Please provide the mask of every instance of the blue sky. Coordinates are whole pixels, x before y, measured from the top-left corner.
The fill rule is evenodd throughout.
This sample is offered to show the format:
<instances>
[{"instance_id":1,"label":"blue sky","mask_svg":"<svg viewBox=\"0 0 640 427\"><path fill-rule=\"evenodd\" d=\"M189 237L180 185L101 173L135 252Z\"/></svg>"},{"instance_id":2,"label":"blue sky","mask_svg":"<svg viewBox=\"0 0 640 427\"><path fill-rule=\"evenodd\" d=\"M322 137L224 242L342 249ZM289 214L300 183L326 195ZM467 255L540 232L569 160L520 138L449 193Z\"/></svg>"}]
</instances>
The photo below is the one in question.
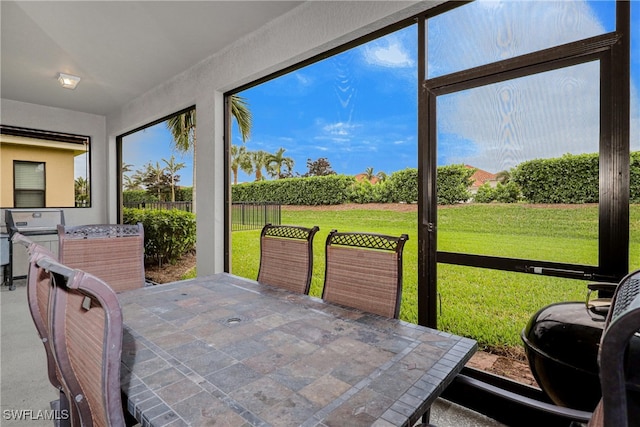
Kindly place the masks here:
<instances>
[{"instance_id":1,"label":"blue sky","mask_svg":"<svg viewBox=\"0 0 640 427\"><path fill-rule=\"evenodd\" d=\"M294 172L305 174L307 159L327 158L336 172L353 175L370 167L388 174L409 167L417 167L417 30L415 25L239 93L248 100L253 117L252 137L246 142L247 150L262 150L273 153L282 148L294 161ZM438 164L466 163L495 173L532 158L557 156L567 153L595 152L597 148L597 112L590 106L597 105L598 64L584 64L573 68L438 97ZM429 26L429 75L439 75L613 30L613 8L610 1L580 2L504 2L481 0L439 18ZM187 167L179 172L181 185L191 185L191 158L171 151L171 137L162 123L125 138L124 159L138 170L146 163L174 156ZM632 149L640 149L638 98L640 82L640 30L632 34ZM632 2L632 28L640 28L640 2ZM235 122L231 133L233 143L242 144ZM508 31L496 32L497 22L509 22ZM241 172L239 182L253 181L253 177ZM573 28L571 35L556 29ZM473 45L465 45L459 40L473 40Z\"/></svg>"}]
</instances>

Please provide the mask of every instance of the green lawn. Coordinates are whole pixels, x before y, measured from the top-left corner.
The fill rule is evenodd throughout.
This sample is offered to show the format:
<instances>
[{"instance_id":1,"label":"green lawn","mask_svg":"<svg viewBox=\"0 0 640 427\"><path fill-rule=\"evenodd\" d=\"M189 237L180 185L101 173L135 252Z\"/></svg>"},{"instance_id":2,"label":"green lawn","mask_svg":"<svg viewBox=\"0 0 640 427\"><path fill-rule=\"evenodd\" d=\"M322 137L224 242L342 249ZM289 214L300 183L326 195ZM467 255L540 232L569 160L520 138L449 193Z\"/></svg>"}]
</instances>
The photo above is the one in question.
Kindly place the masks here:
<instances>
[{"instance_id":1,"label":"green lawn","mask_svg":"<svg viewBox=\"0 0 640 427\"><path fill-rule=\"evenodd\" d=\"M591 264L597 264L597 207L593 205L562 207L528 207L524 205L488 205L470 204L440 209L438 214L439 250L481 254ZM542 307L553 302L585 299L586 282L581 281L440 264L438 268L438 288L441 303L438 324L440 329L476 339L482 347L501 348L521 345L519 334L532 314ZM324 244L330 230L372 232L395 235L407 233L410 237L404 248L403 294L400 317L409 322L417 322L417 213L359 209L344 211L290 210L283 206L281 223L308 226L318 225L320 229L314 240L314 271L310 294L320 297L324 275ZM232 232L232 270L235 275L256 279L259 263L259 230ZM640 268L640 205L632 205L631 210L631 269Z\"/></svg>"}]
</instances>

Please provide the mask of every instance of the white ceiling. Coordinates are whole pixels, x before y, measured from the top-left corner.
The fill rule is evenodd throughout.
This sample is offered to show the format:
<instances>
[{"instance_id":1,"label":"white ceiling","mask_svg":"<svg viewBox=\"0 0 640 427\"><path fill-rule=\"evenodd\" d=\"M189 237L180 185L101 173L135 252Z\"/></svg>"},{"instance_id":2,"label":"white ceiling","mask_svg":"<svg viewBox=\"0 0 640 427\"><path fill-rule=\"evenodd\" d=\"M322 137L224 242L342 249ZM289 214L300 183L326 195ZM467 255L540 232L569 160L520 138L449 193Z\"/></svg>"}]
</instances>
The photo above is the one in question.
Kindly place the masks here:
<instances>
[{"instance_id":1,"label":"white ceiling","mask_svg":"<svg viewBox=\"0 0 640 427\"><path fill-rule=\"evenodd\" d=\"M299 5L300 1L11 1L1 0L0 4L1 26L1 80L0 97L8 99L104 115L223 49L231 43ZM59 72L80 76L82 80L75 90L63 89L56 80Z\"/></svg>"}]
</instances>

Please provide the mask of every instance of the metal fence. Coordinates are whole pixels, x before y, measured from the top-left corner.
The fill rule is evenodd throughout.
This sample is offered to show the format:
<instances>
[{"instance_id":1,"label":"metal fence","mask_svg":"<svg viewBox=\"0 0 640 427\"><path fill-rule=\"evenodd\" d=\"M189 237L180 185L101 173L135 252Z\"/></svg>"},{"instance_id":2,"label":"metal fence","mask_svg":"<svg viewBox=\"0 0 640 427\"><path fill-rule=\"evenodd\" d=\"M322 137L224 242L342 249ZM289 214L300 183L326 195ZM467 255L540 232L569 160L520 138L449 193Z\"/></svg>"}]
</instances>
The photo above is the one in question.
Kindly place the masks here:
<instances>
[{"instance_id":1,"label":"metal fence","mask_svg":"<svg viewBox=\"0 0 640 427\"><path fill-rule=\"evenodd\" d=\"M267 223L277 225L281 225L281 204L270 202L234 202L232 205L232 231L260 229Z\"/></svg>"},{"instance_id":2,"label":"metal fence","mask_svg":"<svg viewBox=\"0 0 640 427\"><path fill-rule=\"evenodd\" d=\"M281 204L273 202L234 202L232 205L232 231L261 229L265 224L270 223L276 225L281 225ZM192 201L185 202L132 202L124 203L123 206L127 208L167 210L175 209L192 212Z\"/></svg>"},{"instance_id":3,"label":"metal fence","mask_svg":"<svg viewBox=\"0 0 640 427\"><path fill-rule=\"evenodd\" d=\"M174 209L183 211L192 212L192 201L180 201L178 202L132 202L122 203L125 208L149 209L164 210L170 210Z\"/></svg>"}]
</instances>

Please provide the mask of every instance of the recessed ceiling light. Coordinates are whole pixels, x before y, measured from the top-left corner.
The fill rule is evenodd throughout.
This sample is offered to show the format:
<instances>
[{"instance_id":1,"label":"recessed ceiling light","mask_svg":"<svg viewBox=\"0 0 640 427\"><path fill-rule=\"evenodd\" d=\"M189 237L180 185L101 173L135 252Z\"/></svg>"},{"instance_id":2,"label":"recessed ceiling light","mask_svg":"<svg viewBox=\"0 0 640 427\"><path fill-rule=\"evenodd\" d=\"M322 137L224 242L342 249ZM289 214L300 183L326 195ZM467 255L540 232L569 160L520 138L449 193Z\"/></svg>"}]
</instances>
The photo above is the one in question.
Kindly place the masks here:
<instances>
[{"instance_id":1,"label":"recessed ceiling light","mask_svg":"<svg viewBox=\"0 0 640 427\"><path fill-rule=\"evenodd\" d=\"M81 78L77 76L62 73L58 73L58 80L62 87L70 89L75 89Z\"/></svg>"}]
</instances>

